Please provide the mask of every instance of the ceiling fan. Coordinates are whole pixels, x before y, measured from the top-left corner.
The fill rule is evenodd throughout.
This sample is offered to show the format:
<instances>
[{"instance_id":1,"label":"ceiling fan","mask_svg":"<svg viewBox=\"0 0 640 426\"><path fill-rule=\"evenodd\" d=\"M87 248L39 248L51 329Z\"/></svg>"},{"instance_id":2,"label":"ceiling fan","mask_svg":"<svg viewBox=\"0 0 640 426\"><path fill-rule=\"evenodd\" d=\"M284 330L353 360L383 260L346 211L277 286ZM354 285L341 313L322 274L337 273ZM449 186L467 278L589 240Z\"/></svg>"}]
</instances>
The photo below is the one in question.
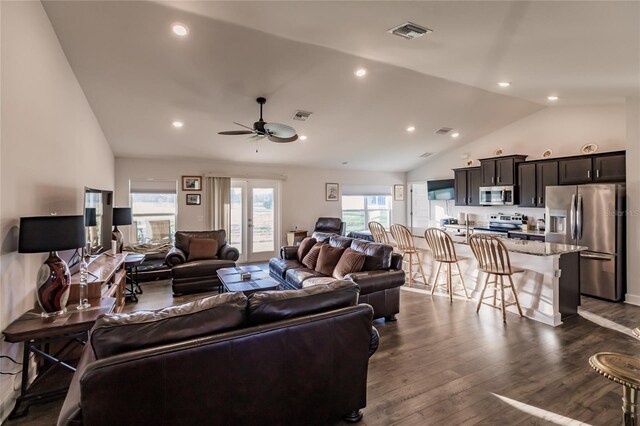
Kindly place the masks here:
<instances>
[{"instance_id":1,"label":"ceiling fan","mask_svg":"<svg viewBox=\"0 0 640 426\"><path fill-rule=\"evenodd\" d=\"M273 142L282 143L286 143L295 141L299 138L295 129L287 125L279 123L268 123L263 120L262 113L263 105L267 102L263 96L255 99L260 106L260 119L254 123L253 128L235 122L233 123L248 130L244 130L224 131L217 133L221 135L251 135L258 139L266 138Z\"/></svg>"}]
</instances>

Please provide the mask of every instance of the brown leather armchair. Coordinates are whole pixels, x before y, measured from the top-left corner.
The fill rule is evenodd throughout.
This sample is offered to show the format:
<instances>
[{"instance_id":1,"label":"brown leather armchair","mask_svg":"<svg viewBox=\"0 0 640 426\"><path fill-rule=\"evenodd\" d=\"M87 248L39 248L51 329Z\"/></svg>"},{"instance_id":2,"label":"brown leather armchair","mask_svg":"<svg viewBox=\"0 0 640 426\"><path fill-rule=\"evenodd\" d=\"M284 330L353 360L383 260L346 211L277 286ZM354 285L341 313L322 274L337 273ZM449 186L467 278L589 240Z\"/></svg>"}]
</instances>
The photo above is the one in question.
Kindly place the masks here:
<instances>
[{"instance_id":1,"label":"brown leather armchair","mask_svg":"<svg viewBox=\"0 0 640 426\"><path fill-rule=\"evenodd\" d=\"M320 217L317 221L314 228L313 235L318 239L327 239L331 235L338 234L336 235L344 236L346 231L346 223L339 218L324 217Z\"/></svg>"},{"instance_id":2,"label":"brown leather armchair","mask_svg":"<svg viewBox=\"0 0 640 426\"><path fill-rule=\"evenodd\" d=\"M217 269L237 266L235 262L239 257L239 251L227 243L226 236L226 231L222 229L213 231L179 231L175 233L175 240L174 247L166 254L165 263L171 267L173 295L178 295L183 293L209 290L222 284L217 275ZM189 261L189 246L191 238L207 238L217 240L218 244L217 259Z\"/></svg>"}]
</instances>

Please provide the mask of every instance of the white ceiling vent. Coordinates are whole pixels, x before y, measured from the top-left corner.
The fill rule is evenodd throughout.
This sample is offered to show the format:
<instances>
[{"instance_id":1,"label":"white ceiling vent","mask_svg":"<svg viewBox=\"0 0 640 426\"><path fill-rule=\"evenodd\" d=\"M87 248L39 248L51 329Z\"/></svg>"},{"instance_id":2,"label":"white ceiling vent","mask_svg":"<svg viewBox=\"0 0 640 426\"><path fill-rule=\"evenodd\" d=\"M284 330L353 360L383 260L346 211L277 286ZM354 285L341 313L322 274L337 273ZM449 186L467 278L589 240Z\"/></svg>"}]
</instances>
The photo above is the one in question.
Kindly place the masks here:
<instances>
[{"instance_id":1,"label":"white ceiling vent","mask_svg":"<svg viewBox=\"0 0 640 426\"><path fill-rule=\"evenodd\" d=\"M444 135L448 134L452 129L453 128L444 127L442 127L440 128L434 132L435 134Z\"/></svg>"},{"instance_id":2,"label":"white ceiling vent","mask_svg":"<svg viewBox=\"0 0 640 426\"><path fill-rule=\"evenodd\" d=\"M293 120L302 121L307 121L310 116L312 113L312 112L305 111L299 110L297 111L296 111L292 118Z\"/></svg>"},{"instance_id":3,"label":"white ceiling vent","mask_svg":"<svg viewBox=\"0 0 640 426\"><path fill-rule=\"evenodd\" d=\"M405 39L410 40L420 37L433 31L427 28L410 22L407 22L387 30L387 32L401 37Z\"/></svg>"},{"instance_id":4,"label":"white ceiling vent","mask_svg":"<svg viewBox=\"0 0 640 426\"><path fill-rule=\"evenodd\" d=\"M419 156L422 158L427 158L434 154L431 152L426 152L423 154Z\"/></svg>"}]
</instances>

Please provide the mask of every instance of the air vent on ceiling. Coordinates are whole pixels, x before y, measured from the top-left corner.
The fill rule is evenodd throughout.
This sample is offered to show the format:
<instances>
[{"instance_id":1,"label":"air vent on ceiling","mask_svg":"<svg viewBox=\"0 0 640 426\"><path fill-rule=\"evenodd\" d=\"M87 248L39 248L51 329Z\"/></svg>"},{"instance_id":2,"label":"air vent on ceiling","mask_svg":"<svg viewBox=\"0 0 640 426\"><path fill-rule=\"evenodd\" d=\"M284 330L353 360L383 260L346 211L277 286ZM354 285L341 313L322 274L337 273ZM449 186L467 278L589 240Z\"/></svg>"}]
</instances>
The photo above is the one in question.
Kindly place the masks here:
<instances>
[{"instance_id":1,"label":"air vent on ceiling","mask_svg":"<svg viewBox=\"0 0 640 426\"><path fill-rule=\"evenodd\" d=\"M433 31L427 28L410 22L407 22L390 29L387 32L401 37L405 39L410 40L420 37Z\"/></svg>"},{"instance_id":2,"label":"air vent on ceiling","mask_svg":"<svg viewBox=\"0 0 640 426\"><path fill-rule=\"evenodd\" d=\"M426 158L431 156L432 155L434 154L431 152L427 152L419 156L422 158Z\"/></svg>"},{"instance_id":3,"label":"air vent on ceiling","mask_svg":"<svg viewBox=\"0 0 640 426\"><path fill-rule=\"evenodd\" d=\"M452 129L453 128L444 127L442 127L440 128L434 132L435 134L444 135L448 134Z\"/></svg>"},{"instance_id":4,"label":"air vent on ceiling","mask_svg":"<svg viewBox=\"0 0 640 426\"><path fill-rule=\"evenodd\" d=\"M313 112L311 112L299 110L298 111L297 110L292 118L293 120L302 121L307 121L307 120Z\"/></svg>"}]
</instances>

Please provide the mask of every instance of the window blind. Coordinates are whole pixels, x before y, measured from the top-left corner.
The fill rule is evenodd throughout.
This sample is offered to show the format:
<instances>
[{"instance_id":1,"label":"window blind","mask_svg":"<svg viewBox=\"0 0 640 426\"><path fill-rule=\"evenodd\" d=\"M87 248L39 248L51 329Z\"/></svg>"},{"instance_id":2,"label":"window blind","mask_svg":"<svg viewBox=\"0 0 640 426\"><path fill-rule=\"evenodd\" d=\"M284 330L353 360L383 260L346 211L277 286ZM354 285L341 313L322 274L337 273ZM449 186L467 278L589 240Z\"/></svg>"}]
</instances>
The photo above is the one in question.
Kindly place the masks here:
<instances>
[{"instance_id":1,"label":"window blind","mask_svg":"<svg viewBox=\"0 0 640 426\"><path fill-rule=\"evenodd\" d=\"M177 181L159 180L130 180L130 193L152 193L177 194Z\"/></svg>"},{"instance_id":2,"label":"window blind","mask_svg":"<svg viewBox=\"0 0 640 426\"><path fill-rule=\"evenodd\" d=\"M341 193L343 195L351 196L355 195L374 196L381 196L392 195L392 186L382 185L343 185Z\"/></svg>"}]
</instances>

